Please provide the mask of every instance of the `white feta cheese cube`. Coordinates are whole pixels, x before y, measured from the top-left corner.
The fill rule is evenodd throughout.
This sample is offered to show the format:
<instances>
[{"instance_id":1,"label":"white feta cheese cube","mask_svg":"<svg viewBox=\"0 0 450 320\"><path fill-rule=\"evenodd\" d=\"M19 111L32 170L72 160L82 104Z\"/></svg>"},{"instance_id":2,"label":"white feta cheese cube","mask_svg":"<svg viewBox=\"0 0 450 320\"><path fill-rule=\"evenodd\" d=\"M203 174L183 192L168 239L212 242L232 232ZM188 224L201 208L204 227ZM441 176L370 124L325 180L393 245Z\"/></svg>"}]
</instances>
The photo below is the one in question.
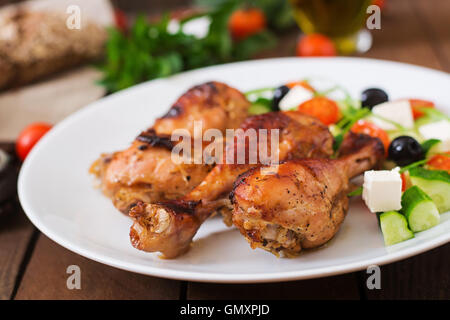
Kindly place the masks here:
<instances>
[{"instance_id":1,"label":"white feta cheese cube","mask_svg":"<svg viewBox=\"0 0 450 320\"><path fill-rule=\"evenodd\" d=\"M450 122L446 120L441 120L436 122L431 123L421 126L418 130L419 132L425 140L432 139L438 139L442 142L436 147L438 147L437 151L440 152L450 151Z\"/></svg>"},{"instance_id":2,"label":"white feta cheese cube","mask_svg":"<svg viewBox=\"0 0 450 320\"><path fill-rule=\"evenodd\" d=\"M297 107L302 103L313 98L315 94L311 91L299 85L297 85L290 89L287 94L283 97L279 104L280 110L286 111Z\"/></svg>"},{"instance_id":3,"label":"white feta cheese cube","mask_svg":"<svg viewBox=\"0 0 450 320\"><path fill-rule=\"evenodd\" d=\"M364 174L363 192L362 197L371 212L382 212L401 209L402 183L398 167L391 170L367 171Z\"/></svg>"},{"instance_id":4,"label":"white feta cheese cube","mask_svg":"<svg viewBox=\"0 0 450 320\"><path fill-rule=\"evenodd\" d=\"M413 128L414 124L414 120L411 105L408 100L399 100L397 101L387 102L374 106L372 110L373 114L394 122L408 129ZM381 128L385 130L394 130L398 128L395 125L389 122L373 116L373 122Z\"/></svg>"}]
</instances>

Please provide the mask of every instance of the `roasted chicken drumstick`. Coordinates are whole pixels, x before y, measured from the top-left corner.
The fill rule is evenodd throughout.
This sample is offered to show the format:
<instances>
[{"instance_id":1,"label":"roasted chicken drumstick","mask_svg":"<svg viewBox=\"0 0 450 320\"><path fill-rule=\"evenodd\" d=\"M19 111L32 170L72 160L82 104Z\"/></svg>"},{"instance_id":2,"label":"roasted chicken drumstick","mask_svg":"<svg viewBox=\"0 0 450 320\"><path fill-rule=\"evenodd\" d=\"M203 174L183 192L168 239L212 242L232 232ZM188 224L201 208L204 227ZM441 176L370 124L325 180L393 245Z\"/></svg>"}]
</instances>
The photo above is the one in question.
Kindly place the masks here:
<instances>
[{"instance_id":1,"label":"roasted chicken drumstick","mask_svg":"<svg viewBox=\"0 0 450 320\"><path fill-rule=\"evenodd\" d=\"M203 131L211 128L218 129L224 132L228 128L238 128L247 116L247 111L250 104L243 94L237 90L219 82L209 82L194 87L181 96L172 106L166 115L156 120L154 126L140 134L128 149L110 154L103 155L92 165L91 170L100 180L102 192L113 200L114 205L121 211L125 213L138 201L151 202L178 198L186 194L199 184L212 169L212 165L198 164L175 164L171 159L171 152L174 144L171 140L171 134L176 129L185 129L194 137L194 121L201 121Z\"/></svg>"},{"instance_id":2,"label":"roasted chicken drumstick","mask_svg":"<svg viewBox=\"0 0 450 320\"><path fill-rule=\"evenodd\" d=\"M372 168L383 158L384 152L383 146L378 139L362 135L350 134L346 139L342 147L342 156L338 159L309 159L291 160L280 164L276 175L262 176L260 170L250 170L239 178L236 182L230 197L233 204L233 222L248 241L252 248L262 248L277 255L282 254L289 256L297 254L304 248L314 248L327 242L335 235L344 219L348 208L348 200L349 178L356 176Z\"/></svg>"},{"instance_id":3,"label":"roasted chicken drumstick","mask_svg":"<svg viewBox=\"0 0 450 320\"><path fill-rule=\"evenodd\" d=\"M249 163L247 158L245 164L218 164L214 168L198 186L181 199L156 203L138 202L128 213L136 219L130 230L131 243L138 249L151 252L160 251L168 258L173 258L187 251L193 237L204 220L219 209L226 209L230 204L228 196L237 177L249 169L261 165ZM333 139L327 127L323 125L316 119L297 112L274 112L251 117L245 120L241 127L245 133L250 129L267 129L267 144L270 148L271 129L279 129L279 160L283 160L299 158L325 158L331 156ZM248 154L248 140L244 140L246 144L244 151ZM239 143L235 143L233 152L237 153ZM262 141L258 141L258 149Z\"/></svg>"}]
</instances>

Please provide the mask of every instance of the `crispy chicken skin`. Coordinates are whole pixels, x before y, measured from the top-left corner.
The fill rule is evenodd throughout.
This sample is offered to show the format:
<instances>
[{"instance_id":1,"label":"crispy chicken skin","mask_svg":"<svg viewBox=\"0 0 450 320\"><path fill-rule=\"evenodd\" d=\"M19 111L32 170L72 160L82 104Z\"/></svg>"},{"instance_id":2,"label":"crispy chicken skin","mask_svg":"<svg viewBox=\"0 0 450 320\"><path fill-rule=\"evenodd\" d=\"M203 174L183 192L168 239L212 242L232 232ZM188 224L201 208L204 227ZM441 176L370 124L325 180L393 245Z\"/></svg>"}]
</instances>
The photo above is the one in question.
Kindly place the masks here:
<instances>
[{"instance_id":1,"label":"crispy chicken skin","mask_svg":"<svg viewBox=\"0 0 450 320\"><path fill-rule=\"evenodd\" d=\"M135 218L130 231L131 243L138 249L151 252L158 251L163 253L166 258L173 258L188 250L193 237L201 225L210 215L219 210L226 211L231 206L228 196L237 177L251 168L260 166L260 162L251 165L248 161L248 140L245 140L246 162L242 164L229 164L225 163L216 165L201 183L189 193L181 199L156 203L150 203L140 202L130 210L129 214ZM327 127L323 125L316 119L297 112L274 112L250 117L244 121L241 127L245 131L251 129L267 129L267 146L271 152L270 143L271 130L279 128L279 160L285 160L299 158L325 158L331 156L333 139ZM231 153L236 156L239 142L237 140Z\"/></svg>"},{"instance_id":2,"label":"crispy chicken skin","mask_svg":"<svg viewBox=\"0 0 450 320\"><path fill-rule=\"evenodd\" d=\"M164 116L156 120L153 128L158 135L171 135L175 129L187 129L192 137L194 134L194 121L201 121L203 130L212 129L217 129L223 132L227 129L234 129L239 127L248 115L249 102L241 92L222 83L218 82L209 82L194 87L181 96L172 106Z\"/></svg>"},{"instance_id":3,"label":"crispy chicken skin","mask_svg":"<svg viewBox=\"0 0 450 320\"><path fill-rule=\"evenodd\" d=\"M186 194L199 184L212 169L212 165L196 164L175 164L171 158L171 152L173 145L171 134L176 129L187 129L193 137L194 121L201 121L203 131L212 128L219 129L223 132L228 128L237 128L247 116L247 111L250 104L243 94L237 90L219 82L209 82L190 89L177 100L163 117L157 119L153 127L141 133L128 149L110 154L104 154L93 164L90 171L100 179L101 188L104 194L112 199L115 206L121 211L125 213L140 200L147 203L169 199L176 199Z\"/></svg>"},{"instance_id":4,"label":"crispy chicken skin","mask_svg":"<svg viewBox=\"0 0 450 320\"><path fill-rule=\"evenodd\" d=\"M261 175L261 171L253 169L242 175L236 182L230 197L233 204L232 220L253 248L262 248L276 255L292 256L298 254L302 249L317 247L327 242L335 235L344 219L348 208L348 200L349 178L356 176L376 166L382 159L384 155L383 145L378 139L351 133L346 139L341 150L342 156L338 159L309 159L289 160L279 165L277 174L271 175Z\"/></svg>"}]
</instances>

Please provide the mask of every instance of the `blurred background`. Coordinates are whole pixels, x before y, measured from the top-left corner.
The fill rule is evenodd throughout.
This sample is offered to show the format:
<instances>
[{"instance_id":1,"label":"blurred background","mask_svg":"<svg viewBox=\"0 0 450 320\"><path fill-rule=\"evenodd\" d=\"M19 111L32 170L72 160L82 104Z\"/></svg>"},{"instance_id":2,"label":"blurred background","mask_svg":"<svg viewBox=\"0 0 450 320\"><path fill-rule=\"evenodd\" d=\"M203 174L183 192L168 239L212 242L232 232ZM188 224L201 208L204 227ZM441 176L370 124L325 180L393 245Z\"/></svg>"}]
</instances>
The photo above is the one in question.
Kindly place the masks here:
<instances>
[{"instance_id":1,"label":"blurred background","mask_svg":"<svg viewBox=\"0 0 450 320\"><path fill-rule=\"evenodd\" d=\"M102 97L142 82L197 68L243 60L276 57L341 56L358 56L400 61L449 71L450 34L449 19L450 1L428 0L153 0L0 0L0 142L11 143L18 140L23 132L32 132L30 141L19 154L21 161L37 140L55 124L75 111Z\"/></svg>"},{"instance_id":2,"label":"blurred background","mask_svg":"<svg viewBox=\"0 0 450 320\"><path fill-rule=\"evenodd\" d=\"M187 70L218 64L250 59L289 56L315 56L360 55L368 51L372 45L372 36L365 28L367 18L373 16L375 22L381 23L381 13L389 7L384 0L154 0L40 0L22 1L0 0L0 141L14 141L25 126L39 121L54 124L81 107L107 94L124 89L141 82L170 75ZM377 6L375 11L367 9L372 4Z\"/></svg>"}]
</instances>

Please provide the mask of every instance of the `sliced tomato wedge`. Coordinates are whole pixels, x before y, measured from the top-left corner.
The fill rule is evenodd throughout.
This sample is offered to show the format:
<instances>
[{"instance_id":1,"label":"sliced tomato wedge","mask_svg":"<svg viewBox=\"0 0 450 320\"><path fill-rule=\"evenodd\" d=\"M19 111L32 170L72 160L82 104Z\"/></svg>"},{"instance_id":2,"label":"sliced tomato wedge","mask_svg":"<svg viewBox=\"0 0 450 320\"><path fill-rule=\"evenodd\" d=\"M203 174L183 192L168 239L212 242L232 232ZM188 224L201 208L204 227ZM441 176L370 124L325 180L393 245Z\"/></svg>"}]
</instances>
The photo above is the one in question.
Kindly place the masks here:
<instances>
[{"instance_id":1,"label":"sliced tomato wedge","mask_svg":"<svg viewBox=\"0 0 450 320\"><path fill-rule=\"evenodd\" d=\"M298 111L315 117L319 119L323 124L328 125L332 124L337 122L339 118L339 110L338 106L335 101L332 100L325 97L316 97L304 102L298 107Z\"/></svg>"},{"instance_id":2,"label":"sliced tomato wedge","mask_svg":"<svg viewBox=\"0 0 450 320\"><path fill-rule=\"evenodd\" d=\"M385 155L387 155L387 152L389 147L390 141L388 134L382 129L373 123L364 120L360 120L355 123L351 129L351 131L355 133L359 133L368 135L372 137L379 138L383 144L385 148Z\"/></svg>"},{"instance_id":3,"label":"sliced tomato wedge","mask_svg":"<svg viewBox=\"0 0 450 320\"><path fill-rule=\"evenodd\" d=\"M407 184L407 178L405 174L406 173L401 173L400 176L401 176L402 184L402 192L406 190Z\"/></svg>"},{"instance_id":4,"label":"sliced tomato wedge","mask_svg":"<svg viewBox=\"0 0 450 320\"><path fill-rule=\"evenodd\" d=\"M423 107L430 108L434 108L435 106L436 105L432 102L427 100L417 99L409 99L409 101L411 105L412 110L414 119L420 118L420 117L424 116L424 112L423 112L419 109Z\"/></svg>"},{"instance_id":5,"label":"sliced tomato wedge","mask_svg":"<svg viewBox=\"0 0 450 320\"><path fill-rule=\"evenodd\" d=\"M435 155L427 162L428 166L430 166L431 169L444 170L450 173L450 151L448 151L444 154L439 154Z\"/></svg>"}]
</instances>

